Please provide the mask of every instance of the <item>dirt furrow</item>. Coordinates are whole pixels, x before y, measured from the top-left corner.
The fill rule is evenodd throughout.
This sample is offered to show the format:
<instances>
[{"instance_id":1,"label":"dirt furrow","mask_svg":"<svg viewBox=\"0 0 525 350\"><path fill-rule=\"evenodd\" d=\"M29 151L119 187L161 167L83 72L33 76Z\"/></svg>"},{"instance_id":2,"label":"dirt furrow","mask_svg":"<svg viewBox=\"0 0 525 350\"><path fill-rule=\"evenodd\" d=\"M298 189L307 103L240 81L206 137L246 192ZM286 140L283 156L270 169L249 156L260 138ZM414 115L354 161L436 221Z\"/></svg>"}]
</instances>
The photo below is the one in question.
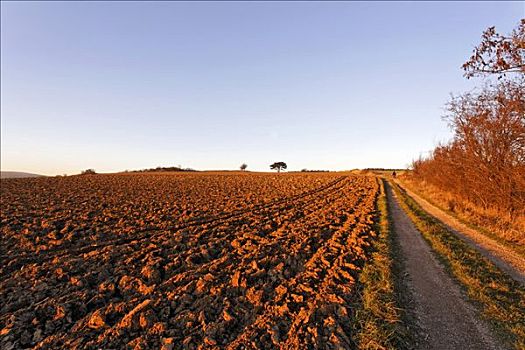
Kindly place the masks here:
<instances>
[{"instance_id":1,"label":"dirt furrow","mask_svg":"<svg viewBox=\"0 0 525 350\"><path fill-rule=\"evenodd\" d=\"M228 349L234 349L251 344L250 348L257 348L263 344L271 343L275 346L280 346L282 341L286 340L290 332L293 336L292 326L298 327L294 320L299 320L307 322L309 317L319 318L324 311L316 312L317 301L329 299L332 294L328 293L322 295L318 292L325 282L328 275L332 278L337 275L338 282L335 286L344 290L343 295L351 297L351 286L356 273L359 269L360 260L364 258L364 252L362 247L358 248L344 239L348 236L356 240L360 240L362 245L366 247L366 243L356 234L362 232L366 235L370 228L368 224L362 224L369 220L368 216L354 216L349 212L345 222L315 253L304 265L306 269L295 277L284 281L276 288L277 294L274 305L266 308L265 312L259 315L233 342L228 345ZM366 205L362 205L366 208L356 208L357 213L367 213ZM338 267L333 261L341 263L344 269ZM334 297L333 302L341 301L340 297ZM341 318L347 312L341 310ZM258 341L259 345L252 343Z\"/></svg>"},{"instance_id":2,"label":"dirt furrow","mask_svg":"<svg viewBox=\"0 0 525 350\"><path fill-rule=\"evenodd\" d=\"M88 245L47 250L38 254L26 254L8 255L0 256L0 260L6 262L0 270L0 277L4 277L14 270L28 263L41 263L56 258L61 258L66 256L84 254L109 246L119 246L151 238L156 235L165 235L167 231L173 234L179 231L195 227L199 228L203 225L219 223L226 221L234 220L244 215L275 207L283 204L292 202L296 200L302 200L311 196L319 194L327 190L337 190L344 186L345 177L341 177L321 187L293 196L277 199L269 203L257 205L249 209L243 209L213 217L202 217L182 223L176 226L159 228L149 227L144 229L134 230L130 237L111 240L104 242L95 242ZM342 181L344 185L336 186L341 183Z\"/></svg>"},{"instance_id":3,"label":"dirt furrow","mask_svg":"<svg viewBox=\"0 0 525 350\"><path fill-rule=\"evenodd\" d=\"M173 238L171 233L167 233L163 236L156 236L159 240L150 242L145 248L137 249L138 246L143 246L145 241L141 237L133 239L131 242L117 246L92 247L92 250L98 249L102 249L102 254L99 255L107 261L98 262L92 259L97 257L97 255L88 258L94 266L107 265L109 259L113 260L114 264L109 264L107 275L112 275L111 269L115 266L119 266L119 257L124 256L126 261L132 262L141 261L144 256L163 250L162 245L163 241L169 240L170 248L180 252L178 255L170 258L182 261L177 269L169 272L185 271L183 274L193 279L196 269L201 268L201 264L196 264L186 260L191 257L194 261L199 258L200 253L202 256L201 246L218 239L225 242L228 246L232 240L239 234L238 229L238 217L232 217L225 223L217 222L210 226L202 226L196 227L197 232L186 231L182 233L183 243L178 240L179 237ZM278 210L283 215L282 208L286 211L292 211L299 215L293 216L293 220L299 219L305 210L309 210L312 212L318 209L318 204L315 200L305 199L310 196L300 196L301 200L294 205L286 205L280 208L277 206L273 207L269 205L260 209L264 211L271 210ZM264 218L267 220L267 225L258 218L258 212L252 212L253 222L259 222L259 226L263 227L272 223L274 215L271 213L263 213ZM222 253L216 252L210 257L209 253L205 252L206 257L201 260L209 260L208 264L213 264L213 260L221 255L221 260L228 265L229 256L225 256L223 251ZM80 278L87 272L83 269L76 272L70 269L68 272L69 277L74 278ZM86 259L71 253L72 261L76 260L79 265L83 266ZM31 301L26 303L26 307L31 307L31 304L39 303L42 300L34 300L31 296L31 292L27 291L28 298L26 299ZM23 313L24 307L20 304L24 300L23 296L18 295L18 310ZM48 263L56 268L59 257L55 257ZM325 195L329 195L337 192L340 188L336 187L328 192L321 192ZM61 257L60 265L66 265L69 261ZM63 283L59 278L55 283L58 284ZM195 247L195 243L204 242ZM63 293L67 295L68 291L64 289ZM113 255L117 255L115 259L111 259ZM4 292L9 293L8 287ZM206 237L199 237L204 233ZM60 298L60 294L53 297ZM324 190L332 188L331 185ZM247 221L246 217L241 221ZM173 244L173 240L179 243ZM177 247L180 243L183 246ZM275 228L280 228L280 224ZM219 245L219 240L215 242ZM196 268L191 268L193 264ZM218 227L218 231L214 229ZM96 294L95 290L92 294Z\"/></svg>"},{"instance_id":4,"label":"dirt furrow","mask_svg":"<svg viewBox=\"0 0 525 350\"><path fill-rule=\"evenodd\" d=\"M34 202L28 182L12 182L9 210L14 216L3 217L2 238L10 248L2 258L16 258L9 268L22 263L23 269L13 269L1 283L0 345L4 348L70 348L75 349L126 348L145 349L166 347L180 349L223 348L239 337L258 342L258 347L307 347L313 344L349 344L352 331L348 328L354 294L353 285L365 258L368 240L372 238L370 218L374 216L377 183L372 177L335 175L229 176L221 178L190 174L178 177L121 176L113 175L63 180L45 179L35 182L43 195ZM270 328L252 326L269 308L284 313L269 316ZM18 252L41 252L32 256ZM44 213L49 204L54 213ZM304 335L304 340L296 337L296 331ZM76 195L75 188L88 192Z\"/></svg>"},{"instance_id":5,"label":"dirt furrow","mask_svg":"<svg viewBox=\"0 0 525 350\"><path fill-rule=\"evenodd\" d=\"M325 222L319 217L319 207L329 211L331 206L335 210L339 203L336 199L340 194L335 193L333 198L325 198L326 204L323 208L322 201L316 204L313 216L294 218L290 218L291 227L284 229L280 228L262 237L248 234L251 239L264 238L256 243L257 250L243 250L247 242L242 242L233 250L214 262L200 266L192 272L186 272L190 266L180 268L180 273L169 273L176 276L163 282L157 287L159 292L164 291L176 297L184 295L182 305L169 315L181 324L195 318L195 315L199 315L199 321L205 324L204 328L199 327L192 331L186 331L180 341L191 343L225 341L243 328L243 319L259 311L262 304L272 302L276 281L292 277L301 270L302 261L308 257L310 251L316 251L316 247L328 238L322 235L310 235L311 231L316 232L316 224ZM192 302L201 297L204 292L209 290L214 297L208 305L201 305L199 314L199 307L191 308ZM306 228L304 232L292 229L297 226ZM294 230L294 235L289 235L289 230ZM243 237L243 233L238 233L238 237ZM210 305L215 305L215 311ZM196 276L201 276L199 280Z\"/></svg>"}]
</instances>

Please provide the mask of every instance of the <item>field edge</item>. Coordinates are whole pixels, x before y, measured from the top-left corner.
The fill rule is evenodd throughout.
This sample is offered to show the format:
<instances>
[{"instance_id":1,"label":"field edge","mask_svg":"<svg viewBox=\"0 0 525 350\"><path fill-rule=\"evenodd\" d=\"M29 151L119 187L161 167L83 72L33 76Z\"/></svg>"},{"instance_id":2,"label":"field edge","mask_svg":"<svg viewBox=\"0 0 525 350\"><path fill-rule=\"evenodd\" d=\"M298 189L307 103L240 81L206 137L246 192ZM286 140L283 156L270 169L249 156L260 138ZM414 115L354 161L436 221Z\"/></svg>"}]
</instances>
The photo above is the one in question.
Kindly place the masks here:
<instances>
[{"instance_id":1,"label":"field edge","mask_svg":"<svg viewBox=\"0 0 525 350\"><path fill-rule=\"evenodd\" d=\"M361 272L359 279L359 292L360 299L356 306L355 315L356 340L358 349L413 349L413 339L408 329L409 317L401 306L405 303L403 299L405 295L399 274L401 270L399 252L394 239L389 208L385 188L386 184L384 179L377 177L380 189L376 199L376 210L377 216L374 228L378 233L377 239L372 242L370 259Z\"/></svg>"}]
</instances>

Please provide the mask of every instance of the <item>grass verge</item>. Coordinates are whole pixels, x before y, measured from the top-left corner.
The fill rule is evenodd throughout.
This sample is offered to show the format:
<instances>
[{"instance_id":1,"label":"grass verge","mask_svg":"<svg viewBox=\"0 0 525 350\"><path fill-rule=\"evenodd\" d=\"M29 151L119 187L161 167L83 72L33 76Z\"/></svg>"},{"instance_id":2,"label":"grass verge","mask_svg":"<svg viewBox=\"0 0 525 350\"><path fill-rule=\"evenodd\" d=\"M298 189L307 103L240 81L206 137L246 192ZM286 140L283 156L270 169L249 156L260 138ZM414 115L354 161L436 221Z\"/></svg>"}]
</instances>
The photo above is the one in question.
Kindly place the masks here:
<instances>
[{"instance_id":1,"label":"grass verge","mask_svg":"<svg viewBox=\"0 0 525 350\"><path fill-rule=\"evenodd\" d=\"M513 250L516 253L525 258L525 246L519 245L506 239L499 234L496 233L492 230L497 230L496 228L486 227L479 223L480 219L476 219L476 224L464 217L465 213L451 210L446 208L438 199L433 198L431 194L426 193L421 187L415 186L413 181L410 182L399 179L401 187L407 188L426 201L454 218L464 225L481 233L492 239L506 247Z\"/></svg>"},{"instance_id":2,"label":"grass verge","mask_svg":"<svg viewBox=\"0 0 525 350\"><path fill-rule=\"evenodd\" d=\"M525 349L525 288L503 272L476 250L447 229L445 225L424 211L415 200L394 183L390 184L400 199L400 204L407 213L423 236L443 263L452 277L460 283L467 295L481 310L482 317L488 321L503 341L516 349Z\"/></svg>"},{"instance_id":3,"label":"grass verge","mask_svg":"<svg viewBox=\"0 0 525 350\"><path fill-rule=\"evenodd\" d=\"M394 257L395 253L388 215L387 204L383 181L378 179L381 189L377 201L378 220L375 225L375 229L378 234L377 239L373 241L371 259L364 267L359 277L360 291L360 299L355 312L355 319L357 332L356 339L358 349L408 349L412 348L409 334L405 326L403 310L399 306L400 294L396 282L396 269Z\"/></svg>"}]
</instances>

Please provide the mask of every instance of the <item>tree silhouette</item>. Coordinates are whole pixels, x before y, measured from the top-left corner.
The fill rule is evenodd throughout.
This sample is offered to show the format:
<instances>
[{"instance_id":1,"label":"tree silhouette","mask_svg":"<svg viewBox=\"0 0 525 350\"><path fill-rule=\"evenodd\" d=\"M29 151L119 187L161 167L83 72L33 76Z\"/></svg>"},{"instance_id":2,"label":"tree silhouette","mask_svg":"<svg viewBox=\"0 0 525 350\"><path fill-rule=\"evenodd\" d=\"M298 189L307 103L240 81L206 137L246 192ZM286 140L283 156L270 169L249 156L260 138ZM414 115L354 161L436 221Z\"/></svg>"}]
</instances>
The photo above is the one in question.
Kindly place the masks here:
<instances>
[{"instance_id":1,"label":"tree silhouette","mask_svg":"<svg viewBox=\"0 0 525 350\"><path fill-rule=\"evenodd\" d=\"M87 170L83 170L81 173L81 175L95 175L96 173L94 169L85 169Z\"/></svg>"},{"instance_id":2,"label":"tree silhouette","mask_svg":"<svg viewBox=\"0 0 525 350\"><path fill-rule=\"evenodd\" d=\"M275 162L269 167L273 170L277 170L279 173L282 169L283 170L287 169L287 164L284 162Z\"/></svg>"},{"instance_id":3,"label":"tree silhouette","mask_svg":"<svg viewBox=\"0 0 525 350\"><path fill-rule=\"evenodd\" d=\"M244 163L240 166L240 169L241 171L245 171L247 169L248 165Z\"/></svg>"}]
</instances>

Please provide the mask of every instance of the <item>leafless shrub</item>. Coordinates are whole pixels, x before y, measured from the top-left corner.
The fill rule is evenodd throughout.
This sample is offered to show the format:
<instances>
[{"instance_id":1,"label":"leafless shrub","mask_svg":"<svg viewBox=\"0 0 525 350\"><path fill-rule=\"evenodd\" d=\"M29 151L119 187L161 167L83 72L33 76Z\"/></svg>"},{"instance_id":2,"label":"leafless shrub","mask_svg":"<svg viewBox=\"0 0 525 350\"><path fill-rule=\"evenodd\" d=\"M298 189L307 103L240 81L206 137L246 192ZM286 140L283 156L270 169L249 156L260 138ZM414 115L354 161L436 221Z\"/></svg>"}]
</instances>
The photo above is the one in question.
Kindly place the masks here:
<instances>
[{"instance_id":1,"label":"leafless shrub","mask_svg":"<svg viewBox=\"0 0 525 350\"><path fill-rule=\"evenodd\" d=\"M430 156L413 161L414 177L450 193L483 209L495 211L507 223L523 221L525 216L525 79L524 52L525 20L522 20L510 37L503 37L490 28L484 33L482 43L476 48L475 53L463 66L467 77L477 76L498 75L498 83L486 82L480 90L453 97L446 107L447 113L445 117L454 133L452 141L435 148ZM510 77L504 75L510 72L517 73ZM449 209L456 210L456 203Z\"/></svg>"}]
</instances>

